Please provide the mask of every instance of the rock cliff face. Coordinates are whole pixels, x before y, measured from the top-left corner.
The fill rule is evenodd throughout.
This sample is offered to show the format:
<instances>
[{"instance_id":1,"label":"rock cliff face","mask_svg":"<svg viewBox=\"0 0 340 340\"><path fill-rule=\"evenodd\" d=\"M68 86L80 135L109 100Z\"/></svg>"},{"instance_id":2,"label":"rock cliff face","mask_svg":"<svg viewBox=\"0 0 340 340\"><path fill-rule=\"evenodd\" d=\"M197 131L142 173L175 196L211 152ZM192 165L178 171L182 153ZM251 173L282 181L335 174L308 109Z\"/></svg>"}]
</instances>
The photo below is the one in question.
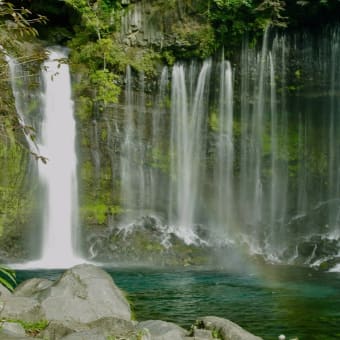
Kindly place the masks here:
<instances>
[{"instance_id":1,"label":"rock cliff face","mask_svg":"<svg viewBox=\"0 0 340 340\"><path fill-rule=\"evenodd\" d=\"M27 237L32 230L30 226L34 225L36 221L36 213L37 201L34 195L36 188L33 183L36 172L36 165L22 134L22 129L17 118L15 104L19 105L23 104L15 101L12 90L13 82L7 81L12 78L7 64L4 60L0 60L0 65L3 77L6 82L1 84L0 119L0 228L0 258L4 261L27 258L28 254L27 249L30 248L30 241ZM25 70L17 76L16 92L25 93L30 102L20 108L28 113L30 112L28 107L34 111L34 90L30 94L26 91L29 85L25 84L24 75L29 73L29 70Z\"/></svg>"},{"instance_id":2,"label":"rock cliff face","mask_svg":"<svg viewBox=\"0 0 340 340\"><path fill-rule=\"evenodd\" d=\"M122 5L128 5L124 11L121 20L121 25L119 41L127 46L138 47L151 47L159 51L164 50L174 51L177 57L186 56L207 57L213 50L214 33L202 11L202 1L180 1L174 0L170 1L156 0L138 0L134 1L123 1Z\"/></svg>"}]
</instances>

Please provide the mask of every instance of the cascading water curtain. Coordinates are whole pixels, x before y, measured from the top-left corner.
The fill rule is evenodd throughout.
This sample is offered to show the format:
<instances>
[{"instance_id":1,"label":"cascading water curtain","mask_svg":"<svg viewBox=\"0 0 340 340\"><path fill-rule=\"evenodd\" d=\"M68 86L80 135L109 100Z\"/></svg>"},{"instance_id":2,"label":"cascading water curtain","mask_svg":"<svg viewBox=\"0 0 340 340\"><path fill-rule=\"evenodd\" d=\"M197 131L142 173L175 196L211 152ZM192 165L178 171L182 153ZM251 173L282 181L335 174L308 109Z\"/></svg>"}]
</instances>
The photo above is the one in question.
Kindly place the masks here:
<instances>
[{"instance_id":1,"label":"cascading water curtain","mask_svg":"<svg viewBox=\"0 0 340 340\"><path fill-rule=\"evenodd\" d=\"M240 56L240 61L232 64L222 57L202 62L177 63L171 68L163 67L154 96L148 92L144 74L126 69L125 110L123 122L119 127L110 126L110 140L116 130L122 136L118 163L112 156L111 164L120 163L121 200L125 217L121 220L130 222L139 216L151 215L159 217L163 229L167 228L189 244L203 240L214 245L240 245L250 253L262 254L269 261L312 264L324 258L338 255L340 190L340 167L339 98L340 74L339 68L340 40L339 29L325 31L314 38L305 33L292 36L275 34L267 29L261 48L252 48L245 40Z\"/></svg>"}]
</instances>

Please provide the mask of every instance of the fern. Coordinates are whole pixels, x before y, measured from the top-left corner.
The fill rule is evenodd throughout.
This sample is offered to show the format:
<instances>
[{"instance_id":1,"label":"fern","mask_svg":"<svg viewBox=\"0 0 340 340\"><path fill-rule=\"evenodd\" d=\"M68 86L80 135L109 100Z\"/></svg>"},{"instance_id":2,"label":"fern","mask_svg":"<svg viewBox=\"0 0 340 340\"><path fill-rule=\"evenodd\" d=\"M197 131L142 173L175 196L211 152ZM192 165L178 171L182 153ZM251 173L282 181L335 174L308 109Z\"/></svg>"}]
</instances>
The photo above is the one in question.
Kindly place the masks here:
<instances>
[{"instance_id":1,"label":"fern","mask_svg":"<svg viewBox=\"0 0 340 340\"><path fill-rule=\"evenodd\" d=\"M14 271L4 266L0 266L0 284L1 284L11 291L13 291L17 283L16 280L16 275Z\"/></svg>"}]
</instances>

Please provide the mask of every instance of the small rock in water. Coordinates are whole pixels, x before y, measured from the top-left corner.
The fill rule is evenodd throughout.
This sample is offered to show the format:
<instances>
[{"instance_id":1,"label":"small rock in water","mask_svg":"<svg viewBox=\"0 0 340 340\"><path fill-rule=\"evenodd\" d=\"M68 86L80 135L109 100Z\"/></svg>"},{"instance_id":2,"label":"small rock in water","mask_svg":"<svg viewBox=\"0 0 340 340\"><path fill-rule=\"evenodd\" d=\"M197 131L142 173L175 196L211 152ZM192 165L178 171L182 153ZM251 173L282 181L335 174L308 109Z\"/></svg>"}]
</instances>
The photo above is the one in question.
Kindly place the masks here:
<instances>
[{"instance_id":1,"label":"small rock in water","mask_svg":"<svg viewBox=\"0 0 340 340\"><path fill-rule=\"evenodd\" d=\"M280 335L279 335L278 339L281 340L285 340L286 338L286 336L282 334Z\"/></svg>"}]
</instances>

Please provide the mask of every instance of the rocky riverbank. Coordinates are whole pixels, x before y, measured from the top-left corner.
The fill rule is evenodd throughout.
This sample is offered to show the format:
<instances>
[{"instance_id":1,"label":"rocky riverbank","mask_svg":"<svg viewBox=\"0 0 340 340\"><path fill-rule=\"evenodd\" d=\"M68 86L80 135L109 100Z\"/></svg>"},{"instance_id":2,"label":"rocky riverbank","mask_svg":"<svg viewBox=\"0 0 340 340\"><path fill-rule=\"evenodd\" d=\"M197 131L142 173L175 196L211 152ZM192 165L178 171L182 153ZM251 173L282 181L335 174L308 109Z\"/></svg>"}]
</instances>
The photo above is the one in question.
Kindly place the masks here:
<instances>
[{"instance_id":1,"label":"rocky riverbank","mask_svg":"<svg viewBox=\"0 0 340 340\"><path fill-rule=\"evenodd\" d=\"M0 285L0 317L1 321L0 340L13 339L48 339L79 340L83 339L100 340L205 340L217 338L227 340L259 340L262 339L248 332L229 320L211 316L201 318L197 320L190 330L186 330L173 323L157 320L151 320L140 322L134 320L130 305L124 293L115 284L110 276L104 270L92 265L85 264L76 266L64 272L58 280L54 282L46 279L30 279L20 284L12 293Z\"/></svg>"}]
</instances>

